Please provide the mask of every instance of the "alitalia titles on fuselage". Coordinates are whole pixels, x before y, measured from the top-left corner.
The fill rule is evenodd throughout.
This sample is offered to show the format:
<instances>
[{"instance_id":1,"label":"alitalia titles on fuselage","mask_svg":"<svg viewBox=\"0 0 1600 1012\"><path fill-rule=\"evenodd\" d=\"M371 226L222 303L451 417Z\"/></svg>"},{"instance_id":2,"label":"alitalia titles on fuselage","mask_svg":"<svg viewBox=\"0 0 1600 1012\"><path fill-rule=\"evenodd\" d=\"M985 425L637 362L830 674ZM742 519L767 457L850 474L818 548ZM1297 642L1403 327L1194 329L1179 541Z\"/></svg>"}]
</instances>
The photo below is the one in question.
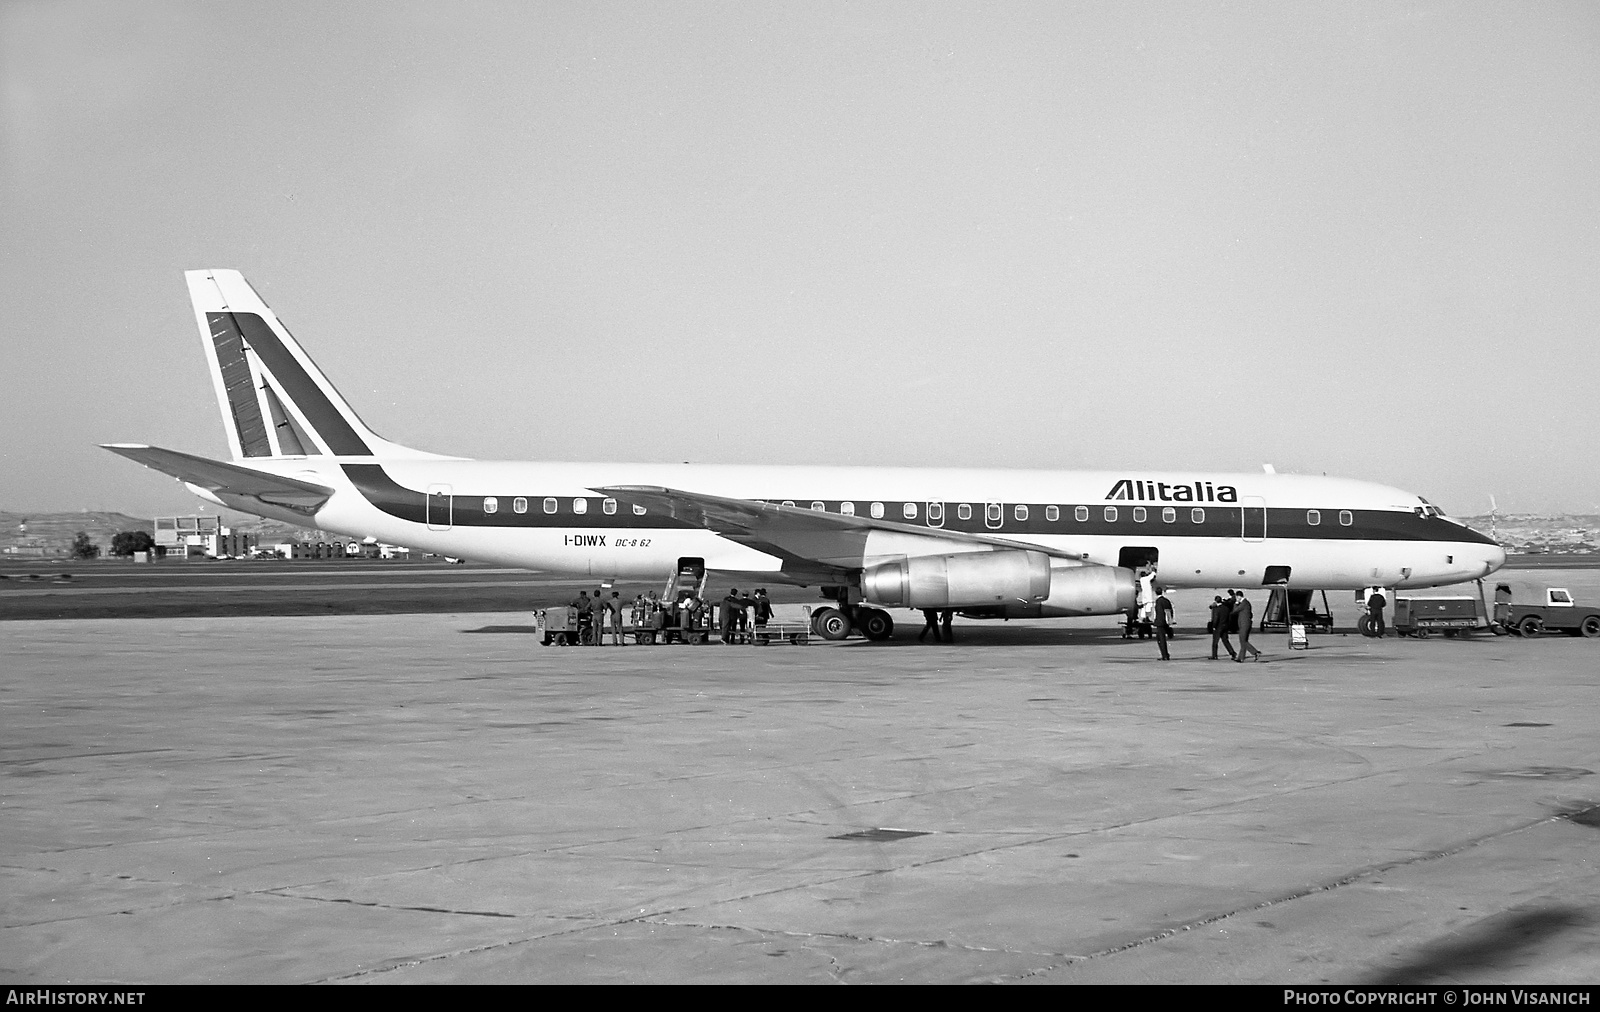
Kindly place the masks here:
<instances>
[{"instance_id":1,"label":"alitalia titles on fuselage","mask_svg":"<svg viewBox=\"0 0 1600 1012\"><path fill-rule=\"evenodd\" d=\"M1111 500L1185 502L1213 502L1234 503L1238 501L1237 487L1229 485L1217 485L1204 481L1185 483L1156 482L1141 480L1121 479L1112 486L1104 499Z\"/></svg>"}]
</instances>

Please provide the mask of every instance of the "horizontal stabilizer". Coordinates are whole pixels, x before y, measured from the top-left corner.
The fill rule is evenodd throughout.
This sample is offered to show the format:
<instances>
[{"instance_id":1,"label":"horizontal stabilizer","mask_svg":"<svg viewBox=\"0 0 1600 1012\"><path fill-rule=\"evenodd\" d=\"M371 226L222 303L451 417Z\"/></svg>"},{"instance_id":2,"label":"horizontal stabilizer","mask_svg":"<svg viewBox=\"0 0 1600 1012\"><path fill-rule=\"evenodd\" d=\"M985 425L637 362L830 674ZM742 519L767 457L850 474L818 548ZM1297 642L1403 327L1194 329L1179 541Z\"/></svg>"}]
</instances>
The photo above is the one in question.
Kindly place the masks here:
<instances>
[{"instance_id":1,"label":"horizontal stabilizer","mask_svg":"<svg viewBox=\"0 0 1600 1012\"><path fill-rule=\"evenodd\" d=\"M288 509L305 516L311 516L333 495L335 490L312 482L269 474L232 464L171 450L140 444L100 444L107 450L206 490L223 499L254 500L267 505Z\"/></svg>"}]
</instances>

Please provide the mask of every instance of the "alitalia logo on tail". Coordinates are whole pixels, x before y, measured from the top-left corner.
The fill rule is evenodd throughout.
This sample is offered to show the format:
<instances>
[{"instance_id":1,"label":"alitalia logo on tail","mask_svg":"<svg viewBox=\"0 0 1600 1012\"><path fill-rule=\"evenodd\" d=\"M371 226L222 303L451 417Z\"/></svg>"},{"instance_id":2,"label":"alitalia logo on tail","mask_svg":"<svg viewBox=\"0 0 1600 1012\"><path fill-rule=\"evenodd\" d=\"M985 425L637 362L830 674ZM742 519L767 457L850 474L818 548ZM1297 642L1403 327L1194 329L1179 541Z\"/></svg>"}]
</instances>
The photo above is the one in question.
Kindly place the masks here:
<instances>
[{"instance_id":1,"label":"alitalia logo on tail","mask_svg":"<svg viewBox=\"0 0 1600 1012\"><path fill-rule=\"evenodd\" d=\"M1176 483L1123 479L1112 486L1105 499L1111 500L1187 502L1216 502L1233 503L1238 501L1237 487L1225 485L1214 486L1211 482Z\"/></svg>"}]
</instances>

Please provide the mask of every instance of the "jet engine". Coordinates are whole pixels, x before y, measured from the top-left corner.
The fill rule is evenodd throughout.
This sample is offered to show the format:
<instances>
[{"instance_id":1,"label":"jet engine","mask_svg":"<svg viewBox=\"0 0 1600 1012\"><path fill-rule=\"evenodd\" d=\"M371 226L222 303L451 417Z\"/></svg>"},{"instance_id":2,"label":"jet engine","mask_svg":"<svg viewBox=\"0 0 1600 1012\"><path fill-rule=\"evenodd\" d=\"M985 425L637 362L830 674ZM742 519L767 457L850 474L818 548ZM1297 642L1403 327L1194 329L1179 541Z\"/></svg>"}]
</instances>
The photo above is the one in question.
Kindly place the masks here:
<instances>
[{"instance_id":1,"label":"jet engine","mask_svg":"<svg viewBox=\"0 0 1600 1012\"><path fill-rule=\"evenodd\" d=\"M1133 572L1125 568L1105 566L1063 566L1058 562L1052 570L1049 596L1045 599L1024 602L1015 600L982 608L962 608L962 614L976 618L1027 618L1102 615L1123 613L1135 607L1137 589Z\"/></svg>"},{"instance_id":2,"label":"jet engine","mask_svg":"<svg viewBox=\"0 0 1600 1012\"><path fill-rule=\"evenodd\" d=\"M913 557L868 568L862 574L863 598L871 604L915 608L959 608L1003 605L1016 602L1039 602L1051 596L1052 574L1049 557L1042 553L1022 550L997 551Z\"/></svg>"}]
</instances>

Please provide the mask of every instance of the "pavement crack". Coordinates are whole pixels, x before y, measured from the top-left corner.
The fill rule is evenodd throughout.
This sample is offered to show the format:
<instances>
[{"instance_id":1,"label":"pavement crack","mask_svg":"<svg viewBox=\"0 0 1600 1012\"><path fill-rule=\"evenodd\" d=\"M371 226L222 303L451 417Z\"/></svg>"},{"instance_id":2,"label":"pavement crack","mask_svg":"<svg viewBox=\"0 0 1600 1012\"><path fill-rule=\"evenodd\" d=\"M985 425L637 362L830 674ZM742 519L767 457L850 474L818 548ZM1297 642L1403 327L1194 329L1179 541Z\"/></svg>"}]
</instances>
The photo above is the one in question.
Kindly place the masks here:
<instances>
[{"instance_id":1,"label":"pavement crack","mask_svg":"<svg viewBox=\"0 0 1600 1012\"><path fill-rule=\"evenodd\" d=\"M1053 965L1032 970L1013 979L1024 979L1049 973L1065 965L1114 955L1150 945L1182 933L1202 928L1236 916L1264 910L1315 895L1334 891L1368 878L1398 869L1451 857L1490 842L1567 818L1565 812L1543 817L1456 843L1450 846L1396 860L1368 866L1333 879L1310 885L1254 903L1200 917L1124 943L1079 956L1070 956Z\"/></svg>"},{"instance_id":2,"label":"pavement crack","mask_svg":"<svg viewBox=\"0 0 1600 1012\"><path fill-rule=\"evenodd\" d=\"M283 892L277 889L256 890L256 895L267 895L282 898L402 911L423 912L467 916L514 919L520 915L490 911L462 910L422 905L406 905L388 904L375 901L361 901L348 898L315 896Z\"/></svg>"}]
</instances>

